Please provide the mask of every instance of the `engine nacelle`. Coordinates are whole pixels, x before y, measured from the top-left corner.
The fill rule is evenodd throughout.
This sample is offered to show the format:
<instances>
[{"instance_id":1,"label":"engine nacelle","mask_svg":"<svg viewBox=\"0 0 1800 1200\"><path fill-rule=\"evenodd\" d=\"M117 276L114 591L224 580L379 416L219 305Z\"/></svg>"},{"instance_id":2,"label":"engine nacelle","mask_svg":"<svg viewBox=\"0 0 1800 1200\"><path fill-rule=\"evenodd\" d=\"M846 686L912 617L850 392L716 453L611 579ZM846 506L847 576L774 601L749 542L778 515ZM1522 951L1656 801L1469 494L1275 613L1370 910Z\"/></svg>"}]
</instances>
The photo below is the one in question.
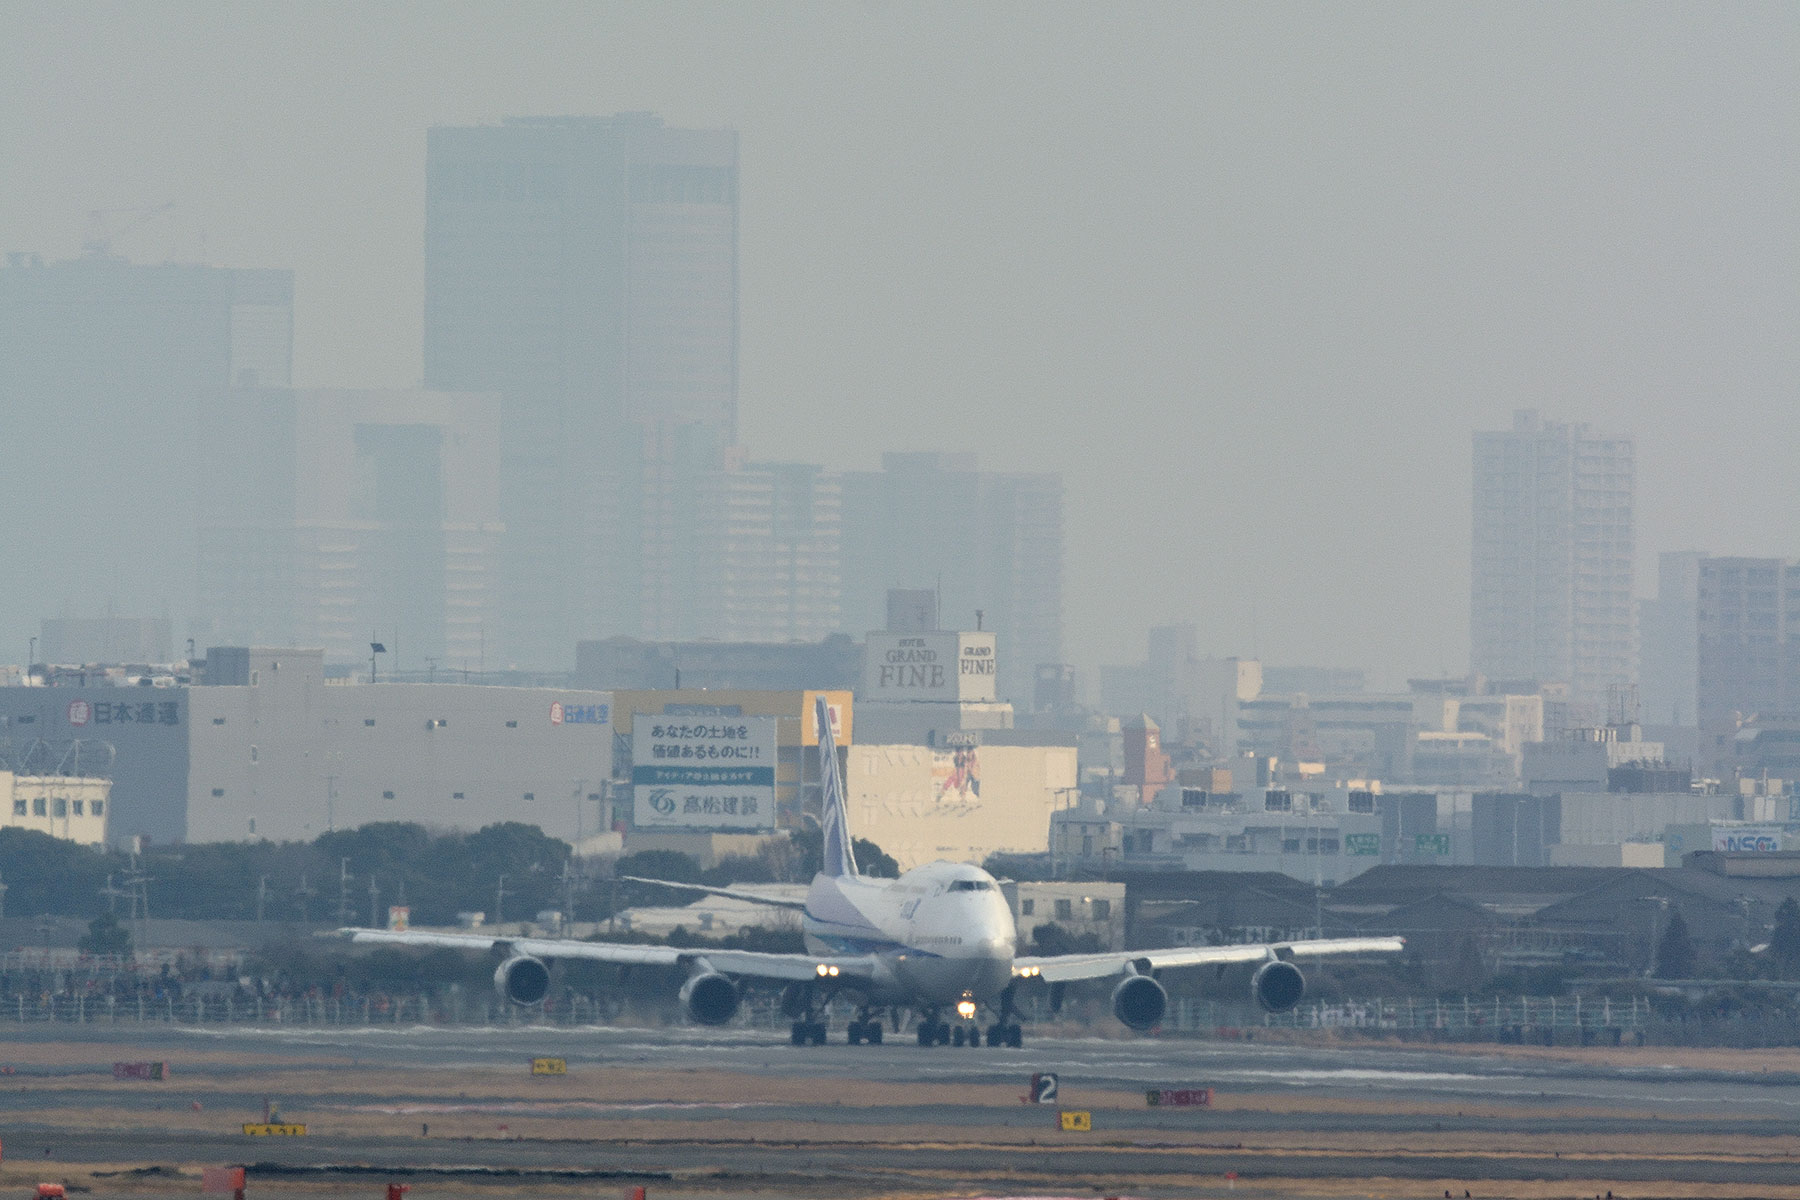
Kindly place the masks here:
<instances>
[{"instance_id":1,"label":"engine nacelle","mask_svg":"<svg viewBox=\"0 0 1800 1200\"><path fill-rule=\"evenodd\" d=\"M723 1025L734 1016L739 1006L740 994L738 987L724 975L716 972L703 972L691 976L682 987L679 994L681 1004L693 1020L703 1025Z\"/></svg>"},{"instance_id":2,"label":"engine nacelle","mask_svg":"<svg viewBox=\"0 0 1800 1200\"><path fill-rule=\"evenodd\" d=\"M1305 982L1301 971L1290 962L1275 960L1266 963L1257 970L1252 978L1251 991L1255 1002L1266 1011L1276 1013L1289 1011L1299 1003L1305 992Z\"/></svg>"},{"instance_id":3,"label":"engine nacelle","mask_svg":"<svg viewBox=\"0 0 1800 1200\"><path fill-rule=\"evenodd\" d=\"M518 954L499 964L494 975L495 988L501 997L517 1004L530 1006L542 1003L550 989L550 970L541 960Z\"/></svg>"},{"instance_id":4,"label":"engine nacelle","mask_svg":"<svg viewBox=\"0 0 1800 1200\"><path fill-rule=\"evenodd\" d=\"M1112 1008L1117 1019L1134 1030L1142 1032L1153 1028L1164 1016L1167 1005L1167 995L1160 983L1146 975L1132 975L1120 982L1112 993Z\"/></svg>"}]
</instances>

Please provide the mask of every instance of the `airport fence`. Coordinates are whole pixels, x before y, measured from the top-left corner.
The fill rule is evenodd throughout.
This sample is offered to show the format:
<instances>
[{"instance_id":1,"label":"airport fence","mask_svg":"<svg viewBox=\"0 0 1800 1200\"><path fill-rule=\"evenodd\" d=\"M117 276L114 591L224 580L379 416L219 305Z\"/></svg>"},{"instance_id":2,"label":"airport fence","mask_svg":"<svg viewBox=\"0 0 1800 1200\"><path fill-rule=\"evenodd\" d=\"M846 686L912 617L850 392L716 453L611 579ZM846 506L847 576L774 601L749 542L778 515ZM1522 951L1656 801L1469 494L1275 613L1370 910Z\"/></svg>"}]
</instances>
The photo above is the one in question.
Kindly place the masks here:
<instances>
[{"instance_id":1,"label":"airport fence","mask_svg":"<svg viewBox=\"0 0 1800 1200\"><path fill-rule=\"evenodd\" d=\"M1174 997L1160 1031L1165 1035L1252 1041L1259 1036L1391 1037L1401 1040L1486 1042L1555 1045L1680 1045L1760 1047L1794 1045L1800 1038L1789 1011L1752 1009L1728 1014L1674 1015L1655 1009L1646 997L1589 997L1395 998L1305 1003L1288 1013L1268 1014L1247 1003ZM680 1022L672 1005L631 1012L620 996L565 994L527 1011L493 996L455 991L436 994L266 997L220 992L176 995L0 992L0 1026L154 1023L189 1025L342 1026L577 1026ZM1117 1028L1105 1003L1073 1002L1054 1013L1044 997L1026 997L1020 1016L1036 1026ZM749 993L733 1023L740 1028L785 1032L790 1022L774 994ZM827 1007L826 1018L835 1036L856 1016L853 1007L839 1000Z\"/></svg>"},{"instance_id":2,"label":"airport fence","mask_svg":"<svg viewBox=\"0 0 1800 1200\"><path fill-rule=\"evenodd\" d=\"M1646 1029L1655 1023L1655 1012L1646 998L1576 997L1392 998L1305 1003L1286 1013L1265 1013L1250 1006L1184 998L1173 1003L1166 1027L1174 1032L1240 1036L1253 1029L1338 1031L1415 1039L1557 1044L1609 1044L1642 1043Z\"/></svg>"}]
</instances>

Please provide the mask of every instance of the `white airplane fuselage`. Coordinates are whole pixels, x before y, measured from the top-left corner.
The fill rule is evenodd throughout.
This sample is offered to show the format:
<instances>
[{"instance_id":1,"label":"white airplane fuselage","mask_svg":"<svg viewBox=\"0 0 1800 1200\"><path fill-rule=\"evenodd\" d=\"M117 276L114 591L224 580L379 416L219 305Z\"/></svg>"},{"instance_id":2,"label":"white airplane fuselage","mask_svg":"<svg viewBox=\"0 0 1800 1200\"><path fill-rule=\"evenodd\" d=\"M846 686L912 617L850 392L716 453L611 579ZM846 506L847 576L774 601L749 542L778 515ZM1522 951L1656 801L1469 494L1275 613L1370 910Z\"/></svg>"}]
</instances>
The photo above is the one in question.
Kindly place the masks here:
<instances>
[{"instance_id":1,"label":"white airplane fuselage","mask_svg":"<svg viewBox=\"0 0 1800 1200\"><path fill-rule=\"evenodd\" d=\"M975 866L936 862L909 870L897 879L877 879L864 876L816 876L808 893L801 926L808 952L821 955L876 955L880 966L871 985L849 985L866 992L871 1003L934 1008L970 999L991 1006L1011 982L1016 936L1012 913L993 876Z\"/></svg>"}]
</instances>

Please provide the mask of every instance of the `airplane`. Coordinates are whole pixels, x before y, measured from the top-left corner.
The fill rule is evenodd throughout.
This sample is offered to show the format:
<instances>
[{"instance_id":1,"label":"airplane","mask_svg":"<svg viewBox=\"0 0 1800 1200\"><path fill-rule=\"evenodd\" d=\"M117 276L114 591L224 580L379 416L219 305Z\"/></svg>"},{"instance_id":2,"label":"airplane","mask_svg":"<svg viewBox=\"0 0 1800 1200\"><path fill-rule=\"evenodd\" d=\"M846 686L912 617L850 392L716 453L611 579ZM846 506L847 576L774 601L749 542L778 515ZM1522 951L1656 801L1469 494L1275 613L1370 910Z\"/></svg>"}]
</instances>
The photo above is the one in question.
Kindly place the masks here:
<instances>
[{"instance_id":1,"label":"airplane","mask_svg":"<svg viewBox=\"0 0 1800 1200\"><path fill-rule=\"evenodd\" d=\"M1017 956L1014 918L995 878L980 867L939 861L910 869L894 880L861 875L852 851L846 800L826 703L820 696L816 713L821 769L823 862L803 901L773 899L733 888L634 880L800 911L806 954L775 953L474 934L347 928L335 932L349 942L503 952L493 980L500 996L523 1007L540 1004L552 988L549 962L579 960L675 967L687 973L677 998L690 1019L702 1025L723 1025L736 1016L746 984L783 986L781 1010L792 1022L789 1041L796 1046L826 1042L825 1005L840 994L854 1001L857 1015L846 1031L850 1045L883 1043L881 1012L916 1013L918 1045L982 1045L977 1013L988 1010L987 1046L1019 1048L1023 1041L1015 1002L1021 985L1050 984L1053 1007L1069 981L1116 978L1110 1001L1115 1018L1136 1032L1157 1027L1167 1009L1167 994L1157 976L1168 969L1252 965L1250 994L1265 1011L1286 1012L1301 1002L1306 982L1294 960L1336 955L1392 954L1405 948L1401 937L1362 937L1045 956Z\"/></svg>"}]
</instances>

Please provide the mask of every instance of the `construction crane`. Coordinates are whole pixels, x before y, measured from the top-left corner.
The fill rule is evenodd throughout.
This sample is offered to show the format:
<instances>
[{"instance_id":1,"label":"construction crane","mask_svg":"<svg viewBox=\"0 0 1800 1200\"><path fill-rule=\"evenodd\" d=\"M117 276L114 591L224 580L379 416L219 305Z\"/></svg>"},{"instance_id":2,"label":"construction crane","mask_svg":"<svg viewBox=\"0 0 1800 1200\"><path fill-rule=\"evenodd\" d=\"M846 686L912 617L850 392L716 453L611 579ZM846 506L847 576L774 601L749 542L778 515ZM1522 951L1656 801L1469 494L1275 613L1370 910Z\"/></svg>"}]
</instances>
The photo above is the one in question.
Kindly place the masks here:
<instances>
[{"instance_id":1,"label":"construction crane","mask_svg":"<svg viewBox=\"0 0 1800 1200\"><path fill-rule=\"evenodd\" d=\"M116 239L175 209L177 203L170 201L160 205L88 210L86 228L82 243L82 256L87 257L108 257L112 255L112 243ZM129 217L124 223L108 229L108 218Z\"/></svg>"}]
</instances>

